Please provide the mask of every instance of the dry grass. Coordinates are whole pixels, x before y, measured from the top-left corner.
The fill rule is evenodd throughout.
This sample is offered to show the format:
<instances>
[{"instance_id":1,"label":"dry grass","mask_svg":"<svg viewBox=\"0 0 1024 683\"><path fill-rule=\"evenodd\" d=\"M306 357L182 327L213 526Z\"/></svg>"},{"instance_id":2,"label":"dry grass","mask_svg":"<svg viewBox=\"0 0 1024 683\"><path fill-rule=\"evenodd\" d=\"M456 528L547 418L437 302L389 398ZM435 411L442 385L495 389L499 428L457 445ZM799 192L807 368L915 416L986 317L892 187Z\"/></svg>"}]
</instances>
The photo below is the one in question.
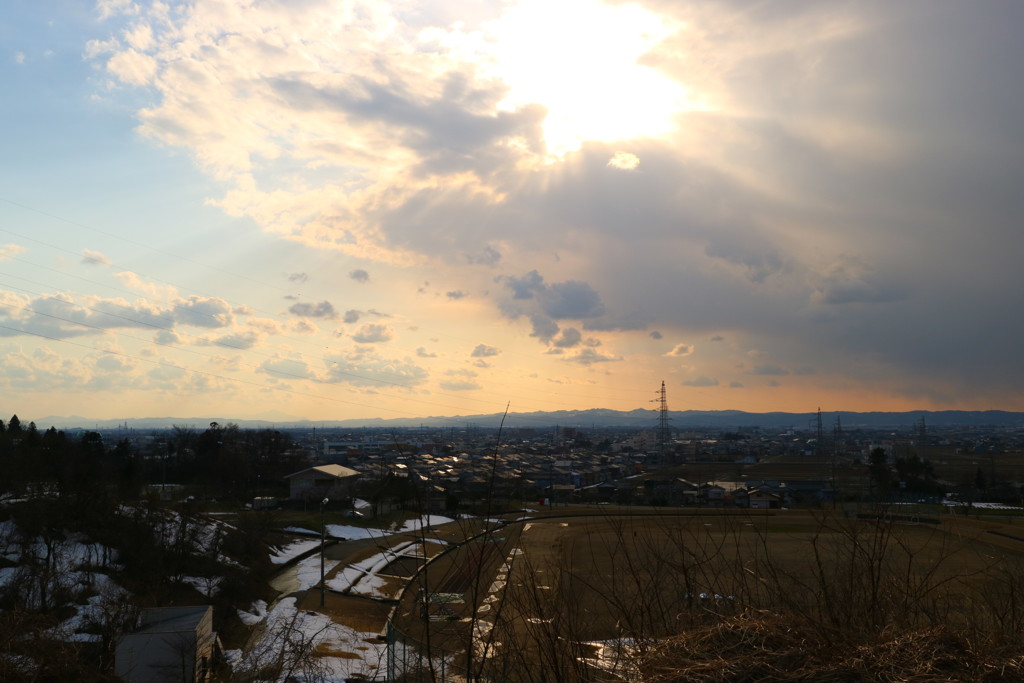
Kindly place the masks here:
<instances>
[{"instance_id":1,"label":"dry grass","mask_svg":"<svg viewBox=\"0 0 1024 683\"><path fill-rule=\"evenodd\" d=\"M517 540L524 554L503 597L505 626L494 629L502 641L515 643L522 655L508 664L523 668L515 680L529 680L538 659L548 671L569 671L579 653L560 652L545 645L630 638L649 654L643 661L645 681L1024 681L1024 652L1017 636L1024 625L1024 590L1019 571L1024 543L992 536L987 526L976 524L909 525L790 511L770 516L614 517L599 516L533 521Z\"/></svg>"},{"instance_id":2,"label":"dry grass","mask_svg":"<svg viewBox=\"0 0 1024 683\"><path fill-rule=\"evenodd\" d=\"M298 605L299 609L323 613L336 622L363 633L379 633L384 630L391 607L385 603L328 592L326 596L325 606L320 606L320 595L318 590L310 590L305 593Z\"/></svg>"},{"instance_id":3,"label":"dry grass","mask_svg":"<svg viewBox=\"0 0 1024 683\"><path fill-rule=\"evenodd\" d=\"M315 655L319 657L328 657L344 659L360 659L363 655L331 647L324 644L319 644L315 650ZM368 650L367 646L356 649Z\"/></svg>"},{"instance_id":4,"label":"dry grass","mask_svg":"<svg viewBox=\"0 0 1024 683\"><path fill-rule=\"evenodd\" d=\"M854 641L822 629L819 624L801 623L785 616L764 612L750 612L706 627L692 629L657 644L644 658L640 667L645 683L733 683L779 681L812 681L826 683L869 681L895 683L1024 681L1024 660L1019 649L986 642L975 643L962 634L939 627L910 631L888 630Z\"/></svg>"},{"instance_id":5,"label":"dry grass","mask_svg":"<svg viewBox=\"0 0 1024 683\"><path fill-rule=\"evenodd\" d=\"M935 681L1024 681L1024 650L1019 637L1024 625L1024 541L988 532L1017 533L1012 527L944 517L940 524L900 524L827 512L664 514L615 514L614 505L597 514L535 519L501 529L495 553L473 567L473 580L464 603L449 606L458 616L472 618L504 558L515 548L517 553L505 587L485 618L494 621L492 660L475 660L472 666L499 681L606 680L608 676L581 662L593 655L586 643L627 638L639 647L639 678L646 683L762 681L868 681L920 683ZM454 654L457 661L467 661L470 621L422 622L410 592L398 611L397 628L430 651ZM436 592L467 566L470 544L441 558L416 580ZM569 515L585 511L577 507L562 510Z\"/></svg>"},{"instance_id":6,"label":"dry grass","mask_svg":"<svg viewBox=\"0 0 1024 683\"><path fill-rule=\"evenodd\" d=\"M631 611L663 609L672 620L661 625L676 633L681 610L692 612L711 603L682 600L681 596L705 593L737 596L736 603L744 608L780 608L790 601L828 597L846 600L851 589L862 588L863 577L873 577L872 598L878 602L885 595L913 588L912 597L961 575L974 575L987 569L1003 551L977 540L977 529L952 536L929 525L888 527L852 520L824 520L808 514L792 513L760 518L709 517L633 517L622 519L596 517L568 519L566 527L554 520L532 524L518 539L532 575L525 587L527 591L542 581L562 597L571 594L562 622L576 625L578 633L566 634L581 640L598 640L617 636L616 627L633 622ZM651 633L649 619L636 627L651 636L668 635L660 628ZM838 620L845 614L838 605L830 606ZM815 551L820 555L821 565L815 564Z\"/></svg>"}]
</instances>

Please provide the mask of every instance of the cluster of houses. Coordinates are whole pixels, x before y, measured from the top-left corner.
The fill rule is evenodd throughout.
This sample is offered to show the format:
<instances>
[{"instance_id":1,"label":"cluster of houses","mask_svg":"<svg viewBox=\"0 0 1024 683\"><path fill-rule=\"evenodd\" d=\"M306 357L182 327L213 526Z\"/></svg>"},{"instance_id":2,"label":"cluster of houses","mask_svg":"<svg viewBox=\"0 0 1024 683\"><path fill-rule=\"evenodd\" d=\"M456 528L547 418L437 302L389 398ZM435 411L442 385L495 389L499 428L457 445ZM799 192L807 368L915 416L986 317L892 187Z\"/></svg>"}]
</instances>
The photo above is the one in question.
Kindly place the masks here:
<instances>
[{"instance_id":1,"label":"cluster of houses","mask_svg":"<svg viewBox=\"0 0 1024 683\"><path fill-rule=\"evenodd\" d=\"M738 507L754 509L777 509L793 505L831 502L835 500L835 491L830 482L819 480L786 481L768 480L722 481L695 483L680 478L674 479L650 478L644 481L645 489L652 492L648 497L656 496L668 504L703 507Z\"/></svg>"},{"instance_id":2,"label":"cluster of houses","mask_svg":"<svg viewBox=\"0 0 1024 683\"><path fill-rule=\"evenodd\" d=\"M739 481L691 482L683 478L661 475L658 455L635 452L604 453L582 450L562 454L512 446L493 447L488 455L420 446L412 452L381 448L373 444L334 442L325 444L318 463L288 476L290 499L313 504L325 498L338 501L355 496L360 480L406 479L418 489L418 503L432 510L485 498L491 502L535 500L539 503L651 503L677 506L779 508L797 504L834 501L835 491L829 481Z\"/></svg>"},{"instance_id":3,"label":"cluster of houses","mask_svg":"<svg viewBox=\"0 0 1024 683\"><path fill-rule=\"evenodd\" d=\"M867 462L869 453L880 446L891 459L921 447L922 433L859 429L841 436L794 428L773 430L746 429L675 432L669 444L659 444L654 431L601 429L589 431L564 427L552 429L511 429L502 434L500 444L494 430L481 429L447 430L438 428L294 432L296 447L308 454L307 467L288 476L290 499L312 505L325 498L335 502L349 499L367 482L403 478L416 487L418 504L434 510L486 500L516 504L522 501L649 503L686 506L734 506L758 509L835 501L834 486L820 474L782 480L739 480L740 465L786 460ZM1009 436L984 431L953 430L928 434L927 441L936 445L964 444L969 450L995 449ZM705 481L701 476L719 476L692 466L707 463L736 463L737 481ZM758 476L774 476L762 467Z\"/></svg>"}]
</instances>

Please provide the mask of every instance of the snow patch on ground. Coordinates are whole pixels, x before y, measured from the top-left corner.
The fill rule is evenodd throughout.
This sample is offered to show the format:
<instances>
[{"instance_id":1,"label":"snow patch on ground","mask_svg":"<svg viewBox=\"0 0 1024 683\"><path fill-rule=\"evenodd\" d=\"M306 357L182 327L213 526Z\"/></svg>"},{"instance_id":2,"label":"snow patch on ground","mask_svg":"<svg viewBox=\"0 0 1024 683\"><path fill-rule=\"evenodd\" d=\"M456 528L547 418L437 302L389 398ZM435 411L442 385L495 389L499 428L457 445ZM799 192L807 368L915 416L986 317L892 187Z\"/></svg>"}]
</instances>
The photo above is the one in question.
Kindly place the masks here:
<instances>
[{"instance_id":1,"label":"snow patch on ground","mask_svg":"<svg viewBox=\"0 0 1024 683\"><path fill-rule=\"evenodd\" d=\"M276 550L271 554L270 559L273 564L283 564L319 546L321 542L319 539L315 540L301 540L293 542Z\"/></svg>"},{"instance_id":2,"label":"snow patch on ground","mask_svg":"<svg viewBox=\"0 0 1024 683\"><path fill-rule=\"evenodd\" d=\"M376 633L363 633L334 622L327 616L298 609L294 598L286 598L277 603L264 617L265 626L251 649L246 654L232 653L235 675L258 670L280 661L296 680L318 679L334 683L342 683L346 678L361 675L372 678L386 668L386 645L378 639ZM314 650L324 656L309 656Z\"/></svg>"},{"instance_id":3,"label":"snow patch on ground","mask_svg":"<svg viewBox=\"0 0 1024 683\"><path fill-rule=\"evenodd\" d=\"M241 621L248 626L253 626L263 621L267 615L267 603L262 600L258 600L253 603L249 611L237 610L237 613Z\"/></svg>"},{"instance_id":4,"label":"snow patch on ground","mask_svg":"<svg viewBox=\"0 0 1024 683\"><path fill-rule=\"evenodd\" d=\"M974 502L969 504L960 500L945 499L942 504L946 506L955 507L959 506L983 509L1000 510L1022 510L1023 508L1019 506L1012 506L1000 503L986 502Z\"/></svg>"},{"instance_id":5,"label":"snow patch on ground","mask_svg":"<svg viewBox=\"0 0 1024 683\"><path fill-rule=\"evenodd\" d=\"M390 549L382 548L382 552L376 554L360 562L348 566L327 582L328 587L332 590L379 598L386 598L393 597L384 590L388 580L379 575L393 561L404 556L422 558L424 553L420 548L418 542L407 542Z\"/></svg>"},{"instance_id":6,"label":"snow patch on ground","mask_svg":"<svg viewBox=\"0 0 1024 683\"><path fill-rule=\"evenodd\" d=\"M416 531L422 528L450 523L454 521L452 518L438 515L428 515L415 519L408 520L398 529L397 533Z\"/></svg>"},{"instance_id":7,"label":"snow patch on ground","mask_svg":"<svg viewBox=\"0 0 1024 683\"><path fill-rule=\"evenodd\" d=\"M299 590L307 590L319 584L321 567L319 555L314 555L299 562L296 568L296 578L299 583ZM337 560L325 560L324 567L324 571L325 575L330 573L339 563Z\"/></svg>"},{"instance_id":8,"label":"snow patch on ground","mask_svg":"<svg viewBox=\"0 0 1024 683\"><path fill-rule=\"evenodd\" d=\"M349 525L333 524L326 524L326 533L328 537L345 540L382 539L391 535L416 532L430 527L449 523L454 521L452 518L438 515L429 515L407 520L401 524L396 524L387 529ZM295 533L317 533L299 528L289 528L285 530Z\"/></svg>"}]
</instances>

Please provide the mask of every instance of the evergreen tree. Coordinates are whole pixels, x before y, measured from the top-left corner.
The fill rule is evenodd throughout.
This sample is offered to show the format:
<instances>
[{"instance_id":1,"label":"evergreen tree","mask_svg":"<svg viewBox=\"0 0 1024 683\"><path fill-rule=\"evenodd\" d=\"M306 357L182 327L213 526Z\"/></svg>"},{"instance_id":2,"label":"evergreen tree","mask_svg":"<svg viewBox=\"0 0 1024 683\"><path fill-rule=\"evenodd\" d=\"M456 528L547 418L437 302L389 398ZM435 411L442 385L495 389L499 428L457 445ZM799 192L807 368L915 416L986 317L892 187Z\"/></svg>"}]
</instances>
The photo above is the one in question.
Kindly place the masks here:
<instances>
[{"instance_id":1,"label":"evergreen tree","mask_svg":"<svg viewBox=\"0 0 1024 683\"><path fill-rule=\"evenodd\" d=\"M891 475L887 460L887 454L883 448L877 447L870 452L869 472L872 482L877 485L880 492L887 492L890 487L891 481Z\"/></svg>"}]
</instances>

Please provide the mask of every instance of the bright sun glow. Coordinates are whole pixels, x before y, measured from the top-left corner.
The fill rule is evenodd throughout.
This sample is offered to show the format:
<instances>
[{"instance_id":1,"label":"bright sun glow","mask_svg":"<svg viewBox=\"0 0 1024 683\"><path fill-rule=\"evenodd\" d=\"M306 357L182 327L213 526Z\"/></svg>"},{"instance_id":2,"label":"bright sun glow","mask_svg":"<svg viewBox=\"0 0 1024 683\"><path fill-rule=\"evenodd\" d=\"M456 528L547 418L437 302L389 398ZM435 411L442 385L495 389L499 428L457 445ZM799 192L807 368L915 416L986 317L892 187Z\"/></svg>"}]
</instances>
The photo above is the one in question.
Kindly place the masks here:
<instances>
[{"instance_id":1,"label":"bright sun glow","mask_svg":"<svg viewBox=\"0 0 1024 683\"><path fill-rule=\"evenodd\" d=\"M537 102L549 109L544 128L549 151L556 155L575 150L586 140L620 140L640 136L656 136L673 130L673 116L687 107L687 90L650 67L637 63L642 56L676 30L662 18L635 5L609 6L597 0L522 0L489 27L493 35L493 55L497 60L496 73L511 89L501 106L509 108Z\"/></svg>"}]
</instances>

